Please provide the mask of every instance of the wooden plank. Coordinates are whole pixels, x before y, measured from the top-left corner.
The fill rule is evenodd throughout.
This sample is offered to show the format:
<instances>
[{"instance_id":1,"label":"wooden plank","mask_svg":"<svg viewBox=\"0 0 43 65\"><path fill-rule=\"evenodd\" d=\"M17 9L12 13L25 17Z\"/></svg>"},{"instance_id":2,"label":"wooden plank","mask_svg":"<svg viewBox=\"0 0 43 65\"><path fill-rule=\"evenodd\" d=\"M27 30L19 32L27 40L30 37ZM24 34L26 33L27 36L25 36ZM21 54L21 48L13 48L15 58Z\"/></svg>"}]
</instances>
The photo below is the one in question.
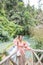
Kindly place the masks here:
<instances>
[{"instance_id":1,"label":"wooden plank","mask_svg":"<svg viewBox=\"0 0 43 65\"><path fill-rule=\"evenodd\" d=\"M3 65L10 65L10 61L8 60L4 62Z\"/></svg>"},{"instance_id":2,"label":"wooden plank","mask_svg":"<svg viewBox=\"0 0 43 65\"><path fill-rule=\"evenodd\" d=\"M35 52L43 52L43 50L37 49L31 49Z\"/></svg>"},{"instance_id":3,"label":"wooden plank","mask_svg":"<svg viewBox=\"0 0 43 65\"><path fill-rule=\"evenodd\" d=\"M36 57L38 61L36 64L37 65L40 63L42 65L42 64L39 57L38 56L34 51L34 54Z\"/></svg>"},{"instance_id":4,"label":"wooden plank","mask_svg":"<svg viewBox=\"0 0 43 65\"><path fill-rule=\"evenodd\" d=\"M1 65L5 62L17 52L16 50L15 52L11 54L1 61L0 64Z\"/></svg>"},{"instance_id":5,"label":"wooden plank","mask_svg":"<svg viewBox=\"0 0 43 65\"><path fill-rule=\"evenodd\" d=\"M40 61L43 57L43 53L40 58Z\"/></svg>"},{"instance_id":6,"label":"wooden plank","mask_svg":"<svg viewBox=\"0 0 43 65\"><path fill-rule=\"evenodd\" d=\"M17 65L14 61L10 59L10 61L11 61L13 65Z\"/></svg>"}]
</instances>

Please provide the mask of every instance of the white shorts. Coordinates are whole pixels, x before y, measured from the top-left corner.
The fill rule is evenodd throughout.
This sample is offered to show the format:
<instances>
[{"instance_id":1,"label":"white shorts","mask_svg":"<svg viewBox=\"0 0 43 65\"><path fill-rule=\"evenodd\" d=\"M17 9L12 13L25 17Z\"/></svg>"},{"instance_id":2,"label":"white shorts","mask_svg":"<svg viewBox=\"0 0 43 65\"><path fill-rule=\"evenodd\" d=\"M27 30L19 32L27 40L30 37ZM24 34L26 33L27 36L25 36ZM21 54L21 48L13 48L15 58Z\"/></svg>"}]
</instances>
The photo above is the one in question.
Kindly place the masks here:
<instances>
[{"instance_id":1,"label":"white shorts","mask_svg":"<svg viewBox=\"0 0 43 65\"><path fill-rule=\"evenodd\" d=\"M17 52L17 56L21 56L21 54L19 50Z\"/></svg>"}]
</instances>

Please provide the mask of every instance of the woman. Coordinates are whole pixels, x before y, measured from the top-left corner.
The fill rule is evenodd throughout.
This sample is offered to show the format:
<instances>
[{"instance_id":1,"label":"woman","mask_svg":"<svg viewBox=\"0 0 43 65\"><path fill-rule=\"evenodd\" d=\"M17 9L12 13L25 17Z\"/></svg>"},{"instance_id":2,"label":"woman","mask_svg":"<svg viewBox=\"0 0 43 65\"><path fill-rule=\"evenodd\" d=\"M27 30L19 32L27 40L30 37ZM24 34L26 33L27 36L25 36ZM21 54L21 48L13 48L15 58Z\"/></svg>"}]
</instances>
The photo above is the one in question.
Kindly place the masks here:
<instances>
[{"instance_id":1,"label":"woman","mask_svg":"<svg viewBox=\"0 0 43 65\"><path fill-rule=\"evenodd\" d=\"M25 51L27 50L31 50L31 48L27 46L29 45L25 44L27 43L22 40L23 36L19 35L15 40L14 38L14 43L17 47L17 55L18 61L18 65L25 65Z\"/></svg>"}]
</instances>

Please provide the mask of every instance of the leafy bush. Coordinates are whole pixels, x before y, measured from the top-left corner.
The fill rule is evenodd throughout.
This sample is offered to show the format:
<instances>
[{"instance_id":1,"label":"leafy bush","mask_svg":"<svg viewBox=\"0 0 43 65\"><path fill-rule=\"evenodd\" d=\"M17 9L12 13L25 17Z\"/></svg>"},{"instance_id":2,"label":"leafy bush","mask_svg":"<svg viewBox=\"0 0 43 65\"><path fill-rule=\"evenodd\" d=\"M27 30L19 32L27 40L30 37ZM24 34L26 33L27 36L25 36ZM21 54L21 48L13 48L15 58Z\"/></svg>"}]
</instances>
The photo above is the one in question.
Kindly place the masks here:
<instances>
[{"instance_id":1,"label":"leafy bush","mask_svg":"<svg viewBox=\"0 0 43 65\"><path fill-rule=\"evenodd\" d=\"M41 25L34 27L32 33L31 31L32 35L37 42L37 44L35 46L36 49L43 49L43 26Z\"/></svg>"},{"instance_id":2,"label":"leafy bush","mask_svg":"<svg viewBox=\"0 0 43 65\"><path fill-rule=\"evenodd\" d=\"M15 22L9 22L5 17L1 16L0 19L0 40L3 41L7 41L11 38L16 36L17 35L19 34L17 33L21 33L23 29L23 27L14 23Z\"/></svg>"},{"instance_id":3,"label":"leafy bush","mask_svg":"<svg viewBox=\"0 0 43 65\"><path fill-rule=\"evenodd\" d=\"M33 34L34 38L37 42L34 46L35 49L38 49L43 50L43 26L42 25L38 25L40 26L35 27L33 31ZM43 53L37 52L37 55L40 57ZM34 56L34 60L37 61L37 60ZM41 61L43 62L43 58Z\"/></svg>"},{"instance_id":4,"label":"leafy bush","mask_svg":"<svg viewBox=\"0 0 43 65\"><path fill-rule=\"evenodd\" d=\"M0 55L0 60L1 62L2 58Z\"/></svg>"}]
</instances>

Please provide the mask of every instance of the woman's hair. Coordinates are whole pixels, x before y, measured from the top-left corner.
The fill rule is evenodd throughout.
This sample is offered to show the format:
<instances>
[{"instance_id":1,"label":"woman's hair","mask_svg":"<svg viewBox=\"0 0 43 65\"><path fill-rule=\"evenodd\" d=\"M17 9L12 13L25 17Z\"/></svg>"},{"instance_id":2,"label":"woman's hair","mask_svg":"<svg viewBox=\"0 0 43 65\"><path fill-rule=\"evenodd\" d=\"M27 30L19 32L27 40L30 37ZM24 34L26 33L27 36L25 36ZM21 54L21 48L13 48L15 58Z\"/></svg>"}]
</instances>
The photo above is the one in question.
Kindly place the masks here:
<instances>
[{"instance_id":1,"label":"woman's hair","mask_svg":"<svg viewBox=\"0 0 43 65\"><path fill-rule=\"evenodd\" d=\"M17 38L21 38L19 37L23 35L18 35Z\"/></svg>"},{"instance_id":2,"label":"woman's hair","mask_svg":"<svg viewBox=\"0 0 43 65\"><path fill-rule=\"evenodd\" d=\"M18 38L20 38L20 35L18 35Z\"/></svg>"},{"instance_id":3,"label":"woman's hair","mask_svg":"<svg viewBox=\"0 0 43 65\"><path fill-rule=\"evenodd\" d=\"M19 33L18 36L19 37L23 34Z\"/></svg>"}]
</instances>

